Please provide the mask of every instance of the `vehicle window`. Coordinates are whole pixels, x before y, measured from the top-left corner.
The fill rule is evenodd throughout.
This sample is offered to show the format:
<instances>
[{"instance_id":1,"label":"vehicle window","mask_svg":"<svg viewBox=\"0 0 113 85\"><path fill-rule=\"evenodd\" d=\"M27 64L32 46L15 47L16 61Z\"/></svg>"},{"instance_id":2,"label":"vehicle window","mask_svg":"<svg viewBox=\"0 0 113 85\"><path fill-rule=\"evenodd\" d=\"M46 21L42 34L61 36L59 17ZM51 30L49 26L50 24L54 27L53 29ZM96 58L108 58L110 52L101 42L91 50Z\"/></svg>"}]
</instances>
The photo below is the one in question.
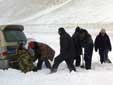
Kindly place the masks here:
<instances>
[{"instance_id":1,"label":"vehicle window","mask_svg":"<svg viewBox=\"0 0 113 85\"><path fill-rule=\"evenodd\" d=\"M21 31L11 30L7 30L9 31L4 31L4 34L7 42L13 42L26 41L27 40L24 33Z\"/></svg>"}]
</instances>

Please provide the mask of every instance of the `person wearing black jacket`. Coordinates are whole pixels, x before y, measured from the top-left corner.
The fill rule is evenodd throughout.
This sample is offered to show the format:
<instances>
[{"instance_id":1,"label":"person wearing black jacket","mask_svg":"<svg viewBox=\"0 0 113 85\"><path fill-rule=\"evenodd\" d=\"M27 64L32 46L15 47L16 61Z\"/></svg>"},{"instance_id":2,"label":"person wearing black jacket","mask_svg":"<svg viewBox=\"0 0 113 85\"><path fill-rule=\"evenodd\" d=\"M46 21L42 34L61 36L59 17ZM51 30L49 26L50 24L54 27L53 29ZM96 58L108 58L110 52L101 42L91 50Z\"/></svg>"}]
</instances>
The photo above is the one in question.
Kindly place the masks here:
<instances>
[{"instance_id":1,"label":"person wearing black jacket","mask_svg":"<svg viewBox=\"0 0 113 85\"><path fill-rule=\"evenodd\" d=\"M85 63L85 67L87 70L91 69L92 58L93 50L93 41L91 36L88 32L87 30L81 28L79 34L80 39L81 47L84 48L84 57ZM84 67L83 65L82 67Z\"/></svg>"},{"instance_id":2,"label":"person wearing black jacket","mask_svg":"<svg viewBox=\"0 0 113 85\"><path fill-rule=\"evenodd\" d=\"M99 32L99 36L98 34L95 40L95 49L96 53L98 49L99 50L100 60L101 64L106 63L111 63L110 59L108 57L108 52L112 50L111 45L111 43L109 37L106 32L105 29L101 29L100 34Z\"/></svg>"},{"instance_id":3,"label":"person wearing black jacket","mask_svg":"<svg viewBox=\"0 0 113 85\"><path fill-rule=\"evenodd\" d=\"M71 73L72 69L73 71L77 71L76 70L73 64L74 58L74 54L75 56L74 51L74 46L73 41L69 34L65 31L63 27L59 28L58 32L60 36L60 54L55 58L54 63L52 67L51 72L52 73L56 72L59 65L62 61L65 61Z\"/></svg>"},{"instance_id":4,"label":"person wearing black jacket","mask_svg":"<svg viewBox=\"0 0 113 85\"><path fill-rule=\"evenodd\" d=\"M76 66L80 66L81 62L81 58L82 50L80 39L79 35L80 29L80 28L81 27L77 26L73 35L72 34L73 43L74 41L75 52L76 56L75 54L75 60L76 60L75 64Z\"/></svg>"}]
</instances>

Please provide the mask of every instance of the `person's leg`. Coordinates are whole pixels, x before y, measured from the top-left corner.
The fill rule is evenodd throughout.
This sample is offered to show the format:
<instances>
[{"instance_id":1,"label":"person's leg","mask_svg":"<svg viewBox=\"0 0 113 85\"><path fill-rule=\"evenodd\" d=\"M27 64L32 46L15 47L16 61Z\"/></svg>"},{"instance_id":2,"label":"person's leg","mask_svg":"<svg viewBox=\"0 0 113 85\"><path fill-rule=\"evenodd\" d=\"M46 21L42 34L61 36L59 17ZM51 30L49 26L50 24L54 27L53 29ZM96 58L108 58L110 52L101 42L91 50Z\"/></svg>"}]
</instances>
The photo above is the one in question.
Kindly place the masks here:
<instances>
[{"instance_id":1,"label":"person's leg","mask_svg":"<svg viewBox=\"0 0 113 85\"><path fill-rule=\"evenodd\" d=\"M51 65L48 59L46 59L48 58L44 59L46 67L50 69L51 69Z\"/></svg>"},{"instance_id":2,"label":"person's leg","mask_svg":"<svg viewBox=\"0 0 113 85\"><path fill-rule=\"evenodd\" d=\"M51 70L52 73L57 71L59 65L64 59L62 55L59 55L55 58L54 63L52 67Z\"/></svg>"},{"instance_id":3,"label":"person's leg","mask_svg":"<svg viewBox=\"0 0 113 85\"><path fill-rule=\"evenodd\" d=\"M71 57L67 58L66 57L65 61L68 67L70 72L73 70L74 71L76 71L76 69L73 64L74 59Z\"/></svg>"},{"instance_id":4,"label":"person's leg","mask_svg":"<svg viewBox=\"0 0 113 85\"><path fill-rule=\"evenodd\" d=\"M37 65L37 70L41 70L42 68L43 60L41 59L39 59Z\"/></svg>"},{"instance_id":5,"label":"person's leg","mask_svg":"<svg viewBox=\"0 0 113 85\"><path fill-rule=\"evenodd\" d=\"M99 50L100 60L100 61L102 65L105 61L104 55L104 51L103 50Z\"/></svg>"},{"instance_id":6,"label":"person's leg","mask_svg":"<svg viewBox=\"0 0 113 85\"><path fill-rule=\"evenodd\" d=\"M77 67L80 66L81 62L81 56L80 55L76 57L76 61L75 64Z\"/></svg>"},{"instance_id":7,"label":"person's leg","mask_svg":"<svg viewBox=\"0 0 113 85\"><path fill-rule=\"evenodd\" d=\"M92 58L93 48L93 44L89 44L85 49L84 51L85 51L84 56L85 64L85 68L88 69L86 70L91 69Z\"/></svg>"},{"instance_id":8,"label":"person's leg","mask_svg":"<svg viewBox=\"0 0 113 85\"><path fill-rule=\"evenodd\" d=\"M107 48L104 52L105 58L105 62L107 63L111 63L110 59L108 57L108 52L109 52Z\"/></svg>"}]
</instances>

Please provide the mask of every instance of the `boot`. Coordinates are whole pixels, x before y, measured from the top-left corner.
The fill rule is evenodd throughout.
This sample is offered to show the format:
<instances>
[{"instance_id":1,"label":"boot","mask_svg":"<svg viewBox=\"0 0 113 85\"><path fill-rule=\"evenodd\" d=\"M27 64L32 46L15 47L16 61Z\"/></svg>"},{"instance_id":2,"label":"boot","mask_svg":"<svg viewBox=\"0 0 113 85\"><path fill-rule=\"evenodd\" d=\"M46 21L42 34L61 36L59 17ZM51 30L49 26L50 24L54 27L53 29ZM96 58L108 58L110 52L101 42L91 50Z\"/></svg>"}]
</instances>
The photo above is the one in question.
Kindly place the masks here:
<instances>
[{"instance_id":1,"label":"boot","mask_svg":"<svg viewBox=\"0 0 113 85\"><path fill-rule=\"evenodd\" d=\"M58 71L56 70L58 69L52 68L50 73L54 73Z\"/></svg>"},{"instance_id":2,"label":"boot","mask_svg":"<svg viewBox=\"0 0 113 85\"><path fill-rule=\"evenodd\" d=\"M104 62L109 63L113 63L109 60L111 59L108 59Z\"/></svg>"},{"instance_id":3,"label":"boot","mask_svg":"<svg viewBox=\"0 0 113 85\"><path fill-rule=\"evenodd\" d=\"M33 72L37 72L37 70L38 70L36 66L33 68Z\"/></svg>"}]
</instances>

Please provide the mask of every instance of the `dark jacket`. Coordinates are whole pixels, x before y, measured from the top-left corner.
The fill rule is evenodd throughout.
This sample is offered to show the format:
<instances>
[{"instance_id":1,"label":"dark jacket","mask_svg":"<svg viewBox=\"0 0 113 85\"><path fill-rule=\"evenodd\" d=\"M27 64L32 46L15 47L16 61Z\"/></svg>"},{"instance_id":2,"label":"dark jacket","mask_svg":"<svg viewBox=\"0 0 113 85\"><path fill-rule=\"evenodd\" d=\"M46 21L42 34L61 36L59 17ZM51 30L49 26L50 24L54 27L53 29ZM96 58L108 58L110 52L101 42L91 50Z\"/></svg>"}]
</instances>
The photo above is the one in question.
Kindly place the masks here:
<instances>
[{"instance_id":1,"label":"dark jacket","mask_svg":"<svg viewBox=\"0 0 113 85\"><path fill-rule=\"evenodd\" d=\"M93 46L93 41L91 35L86 31L88 30L82 29L81 30L79 34L80 36L80 42L82 47L84 48L89 47L87 46L92 44Z\"/></svg>"},{"instance_id":2,"label":"dark jacket","mask_svg":"<svg viewBox=\"0 0 113 85\"><path fill-rule=\"evenodd\" d=\"M78 56L82 54L82 49L80 40L79 33L80 32L75 32L72 36L72 37L74 44L76 56Z\"/></svg>"},{"instance_id":3,"label":"dark jacket","mask_svg":"<svg viewBox=\"0 0 113 85\"><path fill-rule=\"evenodd\" d=\"M109 37L105 32L105 35L103 37L100 32L99 35L98 34L95 40L95 51L97 51L99 49L103 50L107 49L111 51L112 50L111 45L111 43Z\"/></svg>"},{"instance_id":4,"label":"dark jacket","mask_svg":"<svg viewBox=\"0 0 113 85\"><path fill-rule=\"evenodd\" d=\"M74 44L72 39L69 34L64 31L66 30L62 30L60 34L60 54L64 56L65 57L74 57L75 56L74 49Z\"/></svg>"},{"instance_id":5,"label":"dark jacket","mask_svg":"<svg viewBox=\"0 0 113 85\"><path fill-rule=\"evenodd\" d=\"M33 55L34 59L32 60L36 61L38 59L42 59L42 60L46 58L52 61L54 57L55 53L55 52L51 47L44 43L36 42L34 41L29 43L29 48L32 48L34 52L34 57Z\"/></svg>"},{"instance_id":6,"label":"dark jacket","mask_svg":"<svg viewBox=\"0 0 113 85\"><path fill-rule=\"evenodd\" d=\"M52 48L48 45L44 43L40 43L39 41L38 45L39 43L40 52L41 50L41 59L45 59L46 58L52 61L53 61L55 54L55 52L53 48Z\"/></svg>"}]
</instances>

